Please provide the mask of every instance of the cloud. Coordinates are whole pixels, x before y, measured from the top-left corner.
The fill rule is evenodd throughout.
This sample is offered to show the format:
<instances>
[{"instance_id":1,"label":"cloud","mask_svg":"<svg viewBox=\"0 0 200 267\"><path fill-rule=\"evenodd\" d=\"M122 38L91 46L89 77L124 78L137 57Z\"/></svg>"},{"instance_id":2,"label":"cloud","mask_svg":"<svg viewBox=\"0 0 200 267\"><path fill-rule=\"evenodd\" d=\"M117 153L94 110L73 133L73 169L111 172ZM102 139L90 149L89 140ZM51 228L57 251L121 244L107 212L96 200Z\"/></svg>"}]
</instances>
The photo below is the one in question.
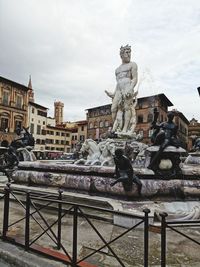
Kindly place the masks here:
<instances>
[{"instance_id":1,"label":"cloud","mask_svg":"<svg viewBox=\"0 0 200 267\"><path fill-rule=\"evenodd\" d=\"M176 0L172 1L148 0L126 0L122 1L118 0L78 0L74 1L66 0L32 0L26 1L0 0L0 21L1 49L0 60L1 64L0 75L20 83L28 84L28 78L31 73L37 102L50 108L50 113L53 113L53 100L62 100L65 105L65 120L85 119L85 109L109 103L110 99L103 93L105 89L114 90L116 82L114 72L116 67L120 66L119 47L123 44L131 44L133 60L137 62L140 76L144 70L149 69L154 81L155 86L141 86L138 97L159 93L165 93L178 109L190 120L193 115L200 120L199 107L199 97L196 89L199 85L200 51L200 4L198 0ZM189 100L193 103L191 108Z\"/></svg>"}]
</instances>

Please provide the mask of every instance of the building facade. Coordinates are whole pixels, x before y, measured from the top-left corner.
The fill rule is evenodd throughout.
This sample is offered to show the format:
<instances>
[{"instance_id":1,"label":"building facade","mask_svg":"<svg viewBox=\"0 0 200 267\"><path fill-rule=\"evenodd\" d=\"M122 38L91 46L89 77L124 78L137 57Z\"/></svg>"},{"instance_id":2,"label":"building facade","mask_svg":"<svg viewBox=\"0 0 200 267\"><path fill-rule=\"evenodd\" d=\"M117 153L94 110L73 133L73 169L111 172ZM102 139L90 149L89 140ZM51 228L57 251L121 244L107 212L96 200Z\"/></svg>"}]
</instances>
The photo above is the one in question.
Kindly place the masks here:
<instances>
[{"instance_id":1,"label":"building facade","mask_svg":"<svg viewBox=\"0 0 200 267\"><path fill-rule=\"evenodd\" d=\"M88 122L87 129L87 138L90 138L94 140L98 140L102 138L105 134L106 133L111 129L112 125L111 106L111 104L107 104L109 105L105 105L97 107L87 109L87 124Z\"/></svg>"},{"instance_id":2,"label":"building facade","mask_svg":"<svg viewBox=\"0 0 200 267\"><path fill-rule=\"evenodd\" d=\"M194 118L192 118L192 121L191 119L189 124L188 131L188 150L191 150L194 144L196 138L199 137L200 137L200 123Z\"/></svg>"},{"instance_id":3,"label":"building facade","mask_svg":"<svg viewBox=\"0 0 200 267\"><path fill-rule=\"evenodd\" d=\"M143 142L148 144L151 143L150 138L152 134L151 123L153 119L154 113L153 115L154 108L157 108L159 112L158 122L164 122L167 118L168 107L173 106L170 100L163 94L154 95L146 97L138 98L138 102L136 108L136 115L137 119L136 132L141 134L143 137ZM111 104L106 105L93 108L87 109L87 119L88 123L87 138L91 138L95 140L98 140L104 137L107 132L112 129L112 124L113 124L112 120L111 111Z\"/></svg>"},{"instance_id":4,"label":"building facade","mask_svg":"<svg viewBox=\"0 0 200 267\"><path fill-rule=\"evenodd\" d=\"M185 148L186 150L188 147L188 141L189 143L188 134L189 122L182 112L180 112L177 110L174 109L172 110L175 115L174 120L175 123L178 127L178 132L177 134L181 142L181 146Z\"/></svg>"},{"instance_id":5,"label":"building facade","mask_svg":"<svg viewBox=\"0 0 200 267\"><path fill-rule=\"evenodd\" d=\"M57 125L59 125L63 123L63 113L64 103L60 102L61 101L57 101L55 102L54 103L54 116L56 124Z\"/></svg>"},{"instance_id":6,"label":"building facade","mask_svg":"<svg viewBox=\"0 0 200 267\"><path fill-rule=\"evenodd\" d=\"M47 114L48 108L45 107L34 102L29 101L28 113L29 131L31 132L35 139L35 149L38 150L45 150L46 138L46 134L47 118Z\"/></svg>"},{"instance_id":7,"label":"building facade","mask_svg":"<svg viewBox=\"0 0 200 267\"><path fill-rule=\"evenodd\" d=\"M27 127L28 125L28 108L29 96L32 95L32 89L23 85L10 80L0 76L0 141L5 140L10 142L14 139L15 133L15 129L22 126Z\"/></svg>"},{"instance_id":8,"label":"building facade","mask_svg":"<svg viewBox=\"0 0 200 267\"><path fill-rule=\"evenodd\" d=\"M46 128L46 135L45 150L58 151L67 152L71 152L71 132L69 129L65 129L65 128L47 125Z\"/></svg>"}]
</instances>

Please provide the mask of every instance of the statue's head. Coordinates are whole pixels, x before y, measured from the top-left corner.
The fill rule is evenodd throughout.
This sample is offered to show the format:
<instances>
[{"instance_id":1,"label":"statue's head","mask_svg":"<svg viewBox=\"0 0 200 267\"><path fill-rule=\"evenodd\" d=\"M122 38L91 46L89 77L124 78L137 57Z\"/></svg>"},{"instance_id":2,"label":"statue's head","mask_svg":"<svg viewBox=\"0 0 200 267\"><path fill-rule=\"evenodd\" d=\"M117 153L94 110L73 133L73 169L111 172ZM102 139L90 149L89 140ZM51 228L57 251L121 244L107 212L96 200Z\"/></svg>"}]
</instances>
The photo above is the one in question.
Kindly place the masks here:
<instances>
[{"instance_id":1,"label":"statue's head","mask_svg":"<svg viewBox=\"0 0 200 267\"><path fill-rule=\"evenodd\" d=\"M171 121L174 119L174 113L171 111L170 110L167 114L168 120Z\"/></svg>"},{"instance_id":2,"label":"statue's head","mask_svg":"<svg viewBox=\"0 0 200 267\"><path fill-rule=\"evenodd\" d=\"M122 60L123 63L129 63L131 58L131 46L127 45L125 46L121 46L120 51L120 56Z\"/></svg>"},{"instance_id":3,"label":"statue's head","mask_svg":"<svg viewBox=\"0 0 200 267\"><path fill-rule=\"evenodd\" d=\"M121 158L123 155L123 150L121 149L117 149L116 148L115 153L116 158Z\"/></svg>"}]
</instances>

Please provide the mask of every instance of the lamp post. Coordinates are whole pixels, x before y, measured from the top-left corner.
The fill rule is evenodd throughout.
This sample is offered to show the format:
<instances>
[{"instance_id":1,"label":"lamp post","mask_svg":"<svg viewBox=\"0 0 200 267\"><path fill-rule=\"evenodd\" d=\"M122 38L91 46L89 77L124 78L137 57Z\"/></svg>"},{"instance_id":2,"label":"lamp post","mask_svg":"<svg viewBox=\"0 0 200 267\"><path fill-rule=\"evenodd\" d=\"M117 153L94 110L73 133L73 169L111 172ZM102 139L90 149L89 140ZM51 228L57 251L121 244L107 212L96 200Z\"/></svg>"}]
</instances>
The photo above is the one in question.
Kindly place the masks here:
<instances>
[{"instance_id":1,"label":"lamp post","mask_svg":"<svg viewBox=\"0 0 200 267\"><path fill-rule=\"evenodd\" d=\"M200 87L197 87L197 89L200 97Z\"/></svg>"}]
</instances>

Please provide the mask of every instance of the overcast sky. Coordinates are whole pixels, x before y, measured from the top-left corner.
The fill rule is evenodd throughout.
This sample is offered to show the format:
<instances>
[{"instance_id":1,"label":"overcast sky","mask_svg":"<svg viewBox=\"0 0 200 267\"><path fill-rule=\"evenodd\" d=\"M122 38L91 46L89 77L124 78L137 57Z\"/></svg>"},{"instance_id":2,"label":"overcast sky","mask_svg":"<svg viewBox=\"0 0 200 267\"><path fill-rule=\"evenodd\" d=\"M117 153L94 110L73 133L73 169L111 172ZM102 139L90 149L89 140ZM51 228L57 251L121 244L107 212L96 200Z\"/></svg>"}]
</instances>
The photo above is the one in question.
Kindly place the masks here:
<instances>
[{"instance_id":1,"label":"overcast sky","mask_svg":"<svg viewBox=\"0 0 200 267\"><path fill-rule=\"evenodd\" d=\"M7 78L27 86L31 74L36 103L49 107L49 115L53 116L53 107L55 99L64 102L64 120L69 121L85 119L85 109L110 103L110 99L105 95L104 90L114 90L116 85L115 76L115 70L121 63L119 52L119 46L129 44L132 48L132 61L137 62L139 74L142 80L139 90L139 97L160 93L164 93L179 111L183 112L187 119L194 117L200 121L200 98L196 89L200 84L200 0L194 0L79 0L0 0L0 76Z\"/></svg>"}]
</instances>

